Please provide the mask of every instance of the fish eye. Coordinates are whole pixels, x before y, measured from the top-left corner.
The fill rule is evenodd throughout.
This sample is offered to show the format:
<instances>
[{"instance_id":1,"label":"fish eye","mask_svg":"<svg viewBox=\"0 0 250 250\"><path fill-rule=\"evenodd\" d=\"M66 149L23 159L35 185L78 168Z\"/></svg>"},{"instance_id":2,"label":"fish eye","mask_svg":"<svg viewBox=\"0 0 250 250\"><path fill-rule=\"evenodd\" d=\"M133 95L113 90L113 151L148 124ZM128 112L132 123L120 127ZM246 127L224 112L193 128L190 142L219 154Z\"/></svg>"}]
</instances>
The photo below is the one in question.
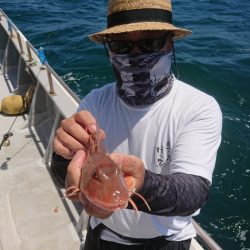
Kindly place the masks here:
<instances>
[{"instance_id":1,"label":"fish eye","mask_svg":"<svg viewBox=\"0 0 250 250\"><path fill-rule=\"evenodd\" d=\"M99 179L96 171L95 171L92 176L94 179Z\"/></svg>"}]
</instances>

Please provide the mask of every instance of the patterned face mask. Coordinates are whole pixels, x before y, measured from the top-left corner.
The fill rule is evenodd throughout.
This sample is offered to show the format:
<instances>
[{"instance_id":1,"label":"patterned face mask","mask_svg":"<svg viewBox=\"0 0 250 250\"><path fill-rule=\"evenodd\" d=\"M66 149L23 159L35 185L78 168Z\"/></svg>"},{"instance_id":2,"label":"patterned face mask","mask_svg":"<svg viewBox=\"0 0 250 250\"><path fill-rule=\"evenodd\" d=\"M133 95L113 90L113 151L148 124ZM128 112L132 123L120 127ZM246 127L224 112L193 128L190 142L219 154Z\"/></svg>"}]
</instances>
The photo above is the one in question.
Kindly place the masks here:
<instances>
[{"instance_id":1,"label":"patterned face mask","mask_svg":"<svg viewBox=\"0 0 250 250\"><path fill-rule=\"evenodd\" d=\"M120 98L126 103L132 106L143 106L151 104L155 102L167 94L168 94L172 87L173 77L171 73L171 64L172 52L164 52L158 51L156 52L143 54L129 55L120 55L116 54L110 55L110 60L116 77L117 83L117 92Z\"/></svg>"}]
</instances>

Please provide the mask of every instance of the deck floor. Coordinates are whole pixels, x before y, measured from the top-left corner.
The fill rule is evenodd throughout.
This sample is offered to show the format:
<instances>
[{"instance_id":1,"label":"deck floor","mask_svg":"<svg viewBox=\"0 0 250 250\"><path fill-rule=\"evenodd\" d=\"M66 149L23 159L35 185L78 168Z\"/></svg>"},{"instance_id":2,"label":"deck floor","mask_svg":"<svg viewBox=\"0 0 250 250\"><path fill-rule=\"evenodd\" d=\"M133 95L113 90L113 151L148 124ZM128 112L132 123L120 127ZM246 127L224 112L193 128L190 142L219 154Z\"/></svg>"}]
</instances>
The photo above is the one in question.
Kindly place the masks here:
<instances>
[{"instance_id":1,"label":"deck floor","mask_svg":"<svg viewBox=\"0 0 250 250\"><path fill-rule=\"evenodd\" d=\"M74 225L74 221L68 212L65 202L60 196L60 191L55 186L43 161L44 150L41 142L32 134L27 125L27 116L24 115L17 118L11 130L13 135L10 139L11 144L7 147L2 147L0 154L0 188L1 192L0 197L0 250L35 250L65 250L75 250L80 248L80 241ZM3 136L10 128L16 117L14 116L8 116L0 113L0 143ZM10 90L0 68L0 100L4 97L10 95Z\"/></svg>"}]
</instances>

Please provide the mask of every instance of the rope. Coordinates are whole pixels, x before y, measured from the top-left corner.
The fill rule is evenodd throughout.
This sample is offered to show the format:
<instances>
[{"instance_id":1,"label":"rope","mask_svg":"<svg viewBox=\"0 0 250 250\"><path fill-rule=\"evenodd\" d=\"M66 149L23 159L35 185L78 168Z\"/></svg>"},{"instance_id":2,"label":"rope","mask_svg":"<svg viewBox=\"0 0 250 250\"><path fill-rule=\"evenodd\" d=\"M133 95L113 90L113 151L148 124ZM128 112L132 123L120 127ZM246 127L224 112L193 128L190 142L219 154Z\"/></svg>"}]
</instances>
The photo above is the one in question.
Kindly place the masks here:
<instances>
[{"instance_id":1,"label":"rope","mask_svg":"<svg viewBox=\"0 0 250 250\"><path fill-rule=\"evenodd\" d=\"M13 133L9 132L5 134L4 133L2 141L0 145L0 151L2 147L5 142L6 141L7 141L10 136L13 136Z\"/></svg>"},{"instance_id":2,"label":"rope","mask_svg":"<svg viewBox=\"0 0 250 250\"><path fill-rule=\"evenodd\" d=\"M23 104L17 114L10 127L7 132L3 136L3 138L0 145L0 152L3 145L9 138L10 137L14 135L12 134L14 133L10 132L16 121L18 117L22 112L22 111L26 104L27 106L27 101L25 100L29 99L30 95L34 94L32 90L29 90L28 93L24 99L23 97ZM37 78L40 72L42 70L40 69L37 76ZM35 85L37 83L36 81Z\"/></svg>"}]
</instances>

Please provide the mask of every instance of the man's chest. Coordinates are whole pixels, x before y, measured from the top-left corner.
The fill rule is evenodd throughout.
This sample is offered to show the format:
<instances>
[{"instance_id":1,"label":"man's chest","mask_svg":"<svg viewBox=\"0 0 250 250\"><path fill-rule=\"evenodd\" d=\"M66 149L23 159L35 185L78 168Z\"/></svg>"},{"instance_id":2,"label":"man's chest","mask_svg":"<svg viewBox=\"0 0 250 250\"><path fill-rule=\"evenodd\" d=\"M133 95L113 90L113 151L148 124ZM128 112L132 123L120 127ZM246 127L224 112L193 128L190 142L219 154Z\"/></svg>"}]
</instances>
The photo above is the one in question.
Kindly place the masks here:
<instances>
[{"instance_id":1,"label":"man's chest","mask_svg":"<svg viewBox=\"0 0 250 250\"><path fill-rule=\"evenodd\" d=\"M105 146L108 152L117 152L125 154L129 154L134 155L142 159L144 163L146 168L156 173L163 174L169 174L170 172L171 153L173 146L175 142L175 133L171 124L170 126L169 120L164 119L160 122L153 119L153 117L149 120L141 120L134 124L133 125L122 122L120 123L116 122L116 127L109 123L107 123L104 129L106 132Z\"/></svg>"}]
</instances>

